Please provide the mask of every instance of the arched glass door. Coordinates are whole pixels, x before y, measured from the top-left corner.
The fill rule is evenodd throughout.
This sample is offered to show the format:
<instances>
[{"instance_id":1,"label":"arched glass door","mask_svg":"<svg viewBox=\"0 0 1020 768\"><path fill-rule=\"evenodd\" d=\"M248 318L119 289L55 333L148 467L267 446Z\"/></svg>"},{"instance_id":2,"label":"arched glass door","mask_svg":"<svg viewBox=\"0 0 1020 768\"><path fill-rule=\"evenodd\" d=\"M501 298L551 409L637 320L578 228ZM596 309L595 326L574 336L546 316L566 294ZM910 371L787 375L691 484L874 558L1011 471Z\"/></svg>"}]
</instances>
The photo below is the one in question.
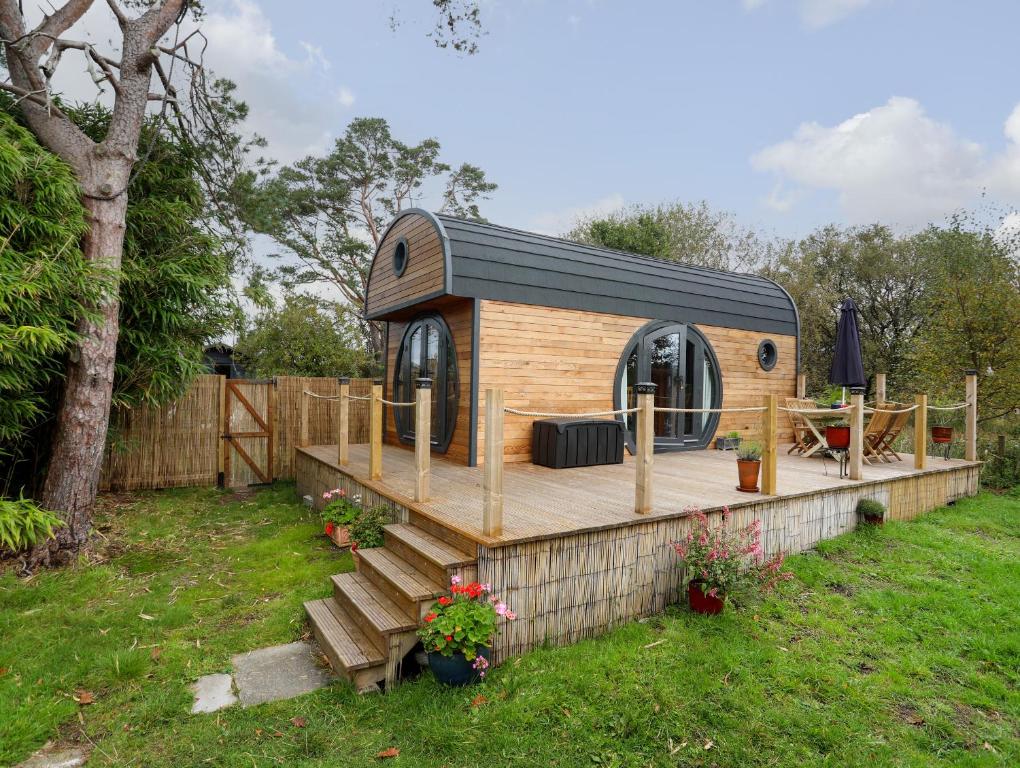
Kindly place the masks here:
<instances>
[{"instance_id":1,"label":"arched glass door","mask_svg":"<svg viewBox=\"0 0 1020 768\"><path fill-rule=\"evenodd\" d=\"M455 348L448 326L439 315L428 315L415 320L406 328L397 358L394 380L395 402L413 402L415 398L415 379L424 377L432 379L431 400L431 428L430 443L442 452L448 448L455 427L459 394L459 382ZM394 409L398 435L402 441L414 443L415 435L414 412L412 408L400 407Z\"/></svg>"},{"instance_id":2,"label":"arched glass door","mask_svg":"<svg viewBox=\"0 0 1020 768\"><path fill-rule=\"evenodd\" d=\"M655 406L665 408L716 408L721 401L721 382L717 361L708 341L695 327L684 324L655 323L639 332L626 348L617 387L617 407L633 408L637 404L632 385L641 382L656 383ZM709 442L718 422L718 414L707 414L656 412L654 419L656 449L702 448ZM629 441L633 441L634 417L629 414L626 420Z\"/></svg>"}]
</instances>

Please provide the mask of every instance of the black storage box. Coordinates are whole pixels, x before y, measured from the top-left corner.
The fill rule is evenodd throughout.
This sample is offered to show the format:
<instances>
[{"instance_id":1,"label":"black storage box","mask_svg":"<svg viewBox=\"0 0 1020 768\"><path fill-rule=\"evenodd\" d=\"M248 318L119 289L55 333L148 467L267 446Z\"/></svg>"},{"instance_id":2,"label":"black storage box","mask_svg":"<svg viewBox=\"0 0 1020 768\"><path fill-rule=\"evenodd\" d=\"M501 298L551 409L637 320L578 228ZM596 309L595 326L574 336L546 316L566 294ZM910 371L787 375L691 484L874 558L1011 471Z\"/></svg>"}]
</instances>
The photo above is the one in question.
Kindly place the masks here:
<instances>
[{"instance_id":1,"label":"black storage box","mask_svg":"<svg viewBox=\"0 0 1020 768\"><path fill-rule=\"evenodd\" d=\"M624 429L622 422L611 420L578 420L566 418L538 420L533 423L533 441L532 460L534 464L555 468L564 468L623 463Z\"/></svg>"}]
</instances>

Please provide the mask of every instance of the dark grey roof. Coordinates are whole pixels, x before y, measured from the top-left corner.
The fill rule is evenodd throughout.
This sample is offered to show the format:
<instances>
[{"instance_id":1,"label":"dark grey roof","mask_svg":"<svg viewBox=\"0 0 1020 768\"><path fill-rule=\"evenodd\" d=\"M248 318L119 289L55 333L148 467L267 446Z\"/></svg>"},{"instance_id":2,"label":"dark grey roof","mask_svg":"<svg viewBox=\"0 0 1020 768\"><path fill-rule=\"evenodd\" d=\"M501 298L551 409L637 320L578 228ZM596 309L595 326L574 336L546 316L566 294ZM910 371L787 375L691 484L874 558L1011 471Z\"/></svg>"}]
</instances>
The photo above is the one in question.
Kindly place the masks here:
<instances>
[{"instance_id":1,"label":"dark grey roof","mask_svg":"<svg viewBox=\"0 0 1020 768\"><path fill-rule=\"evenodd\" d=\"M448 241L452 295L593 311L620 315L712 325L795 336L799 330L797 310L789 294L776 283L760 276L697 267L581 244L547 236L436 214Z\"/></svg>"}]
</instances>

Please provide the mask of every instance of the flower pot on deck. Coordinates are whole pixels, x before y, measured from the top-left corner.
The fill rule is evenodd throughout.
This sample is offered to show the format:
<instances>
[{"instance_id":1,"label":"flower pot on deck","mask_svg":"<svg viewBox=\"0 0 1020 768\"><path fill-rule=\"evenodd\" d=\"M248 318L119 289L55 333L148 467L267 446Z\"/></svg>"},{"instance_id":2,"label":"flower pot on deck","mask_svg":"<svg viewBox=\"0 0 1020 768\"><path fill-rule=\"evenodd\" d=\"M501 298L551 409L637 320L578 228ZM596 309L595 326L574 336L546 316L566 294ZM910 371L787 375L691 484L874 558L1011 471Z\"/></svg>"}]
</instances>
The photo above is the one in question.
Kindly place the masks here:
<instances>
[{"instance_id":1,"label":"flower pot on deck","mask_svg":"<svg viewBox=\"0 0 1020 768\"><path fill-rule=\"evenodd\" d=\"M934 443L944 444L952 442L953 436L953 427L949 426L931 426L931 436Z\"/></svg>"},{"instance_id":2,"label":"flower pot on deck","mask_svg":"<svg viewBox=\"0 0 1020 768\"><path fill-rule=\"evenodd\" d=\"M704 581L700 580L692 580L688 585L688 592L689 604L692 611L703 614L710 615L715 615L721 613L725 604L723 599L718 596L710 596L703 591Z\"/></svg>"},{"instance_id":3,"label":"flower pot on deck","mask_svg":"<svg viewBox=\"0 0 1020 768\"><path fill-rule=\"evenodd\" d=\"M739 483L737 490L744 492L754 493L760 491L757 483L761 464L760 460L752 460L738 459L737 462Z\"/></svg>"},{"instance_id":4,"label":"flower pot on deck","mask_svg":"<svg viewBox=\"0 0 1020 768\"><path fill-rule=\"evenodd\" d=\"M830 425L825 427L825 437L827 445L831 449L845 449L849 448L850 442L850 427L841 425Z\"/></svg>"},{"instance_id":5,"label":"flower pot on deck","mask_svg":"<svg viewBox=\"0 0 1020 768\"><path fill-rule=\"evenodd\" d=\"M741 441L741 437L716 437L716 449L725 451L728 450L736 450L739 446Z\"/></svg>"},{"instance_id":6,"label":"flower pot on deck","mask_svg":"<svg viewBox=\"0 0 1020 768\"><path fill-rule=\"evenodd\" d=\"M475 661L468 661L463 653L457 652L450 656L435 652L429 652L428 657L429 665L437 681L442 684L452 686L463 686L479 682L481 678L481 670L475 668ZM484 646L476 646L476 654L485 659L485 667L491 659L491 649Z\"/></svg>"}]
</instances>

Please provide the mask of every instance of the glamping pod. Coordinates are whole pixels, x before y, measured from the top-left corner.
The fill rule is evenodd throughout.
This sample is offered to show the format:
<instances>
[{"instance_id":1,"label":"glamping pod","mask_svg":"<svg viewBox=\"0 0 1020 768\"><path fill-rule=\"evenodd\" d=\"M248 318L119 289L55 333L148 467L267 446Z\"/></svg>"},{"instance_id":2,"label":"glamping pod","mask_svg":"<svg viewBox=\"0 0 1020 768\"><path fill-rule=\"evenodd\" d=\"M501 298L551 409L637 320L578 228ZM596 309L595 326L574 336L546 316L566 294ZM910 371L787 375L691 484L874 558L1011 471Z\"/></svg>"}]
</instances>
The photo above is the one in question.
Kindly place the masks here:
<instances>
[{"instance_id":1,"label":"glamping pod","mask_svg":"<svg viewBox=\"0 0 1020 768\"><path fill-rule=\"evenodd\" d=\"M506 407L527 411L577 413L618 409L634 405L633 384L646 381L656 383L656 406L679 408L734 408L760 405L764 393L795 396L799 351L799 319L790 295L775 283L762 277L684 265L410 208L397 215L382 239L371 266L366 299L367 318L386 323L385 398L397 401L413 400L415 378L432 377L432 446L451 460L473 466L484 462L481 412L486 387L503 388ZM658 412L655 416L655 451L702 449L713 445L714 435L737 431L749 436L757 433L758 413L684 414ZM531 460L533 418L507 415L503 455L506 461ZM414 446L414 423L409 409L386 409L385 442ZM632 424L625 423L628 445L632 446Z\"/></svg>"}]
</instances>

